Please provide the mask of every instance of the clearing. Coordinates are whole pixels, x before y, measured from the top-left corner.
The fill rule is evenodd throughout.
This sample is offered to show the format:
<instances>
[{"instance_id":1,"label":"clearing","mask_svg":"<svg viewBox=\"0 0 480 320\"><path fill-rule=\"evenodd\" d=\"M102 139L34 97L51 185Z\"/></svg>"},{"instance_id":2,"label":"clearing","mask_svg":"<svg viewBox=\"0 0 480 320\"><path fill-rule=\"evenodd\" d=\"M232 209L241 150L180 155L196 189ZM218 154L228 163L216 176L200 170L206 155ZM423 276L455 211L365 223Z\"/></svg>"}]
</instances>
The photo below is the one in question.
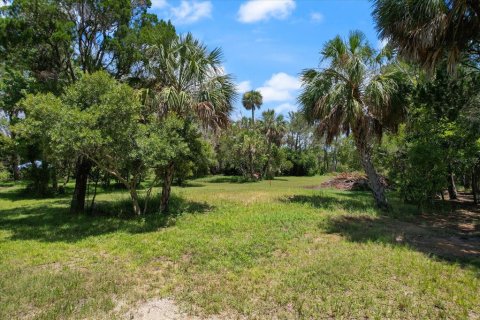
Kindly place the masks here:
<instances>
[{"instance_id":1,"label":"clearing","mask_svg":"<svg viewBox=\"0 0 480 320\"><path fill-rule=\"evenodd\" d=\"M326 181L328 177L286 177L255 183L239 183L233 178L221 176L195 180L185 188L174 187L173 215L131 219L103 216L72 216L68 214L69 194L51 199L34 199L20 193L22 186L7 186L0 189L0 319L214 319L255 319L384 318L407 319L430 318L480 319L480 213L478 209L460 204L441 205L432 213L415 214L417 209L402 204L390 193L395 211L387 216L375 211L370 193L327 189L309 189L305 186L317 186ZM97 198L101 206L117 212L122 210L118 200L128 198L125 191L101 191Z\"/></svg>"}]
</instances>

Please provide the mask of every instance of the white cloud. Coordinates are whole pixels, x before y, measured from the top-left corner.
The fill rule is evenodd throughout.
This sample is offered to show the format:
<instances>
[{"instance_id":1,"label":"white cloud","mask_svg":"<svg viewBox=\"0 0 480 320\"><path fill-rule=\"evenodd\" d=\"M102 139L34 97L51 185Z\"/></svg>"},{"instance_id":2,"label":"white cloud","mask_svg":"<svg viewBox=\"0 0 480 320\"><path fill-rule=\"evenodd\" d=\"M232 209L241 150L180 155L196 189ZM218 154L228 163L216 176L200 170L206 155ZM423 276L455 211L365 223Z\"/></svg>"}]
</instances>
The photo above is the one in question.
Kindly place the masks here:
<instances>
[{"instance_id":1,"label":"white cloud","mask_svg":"<svg viewBox=\"0 0 480 320\"><path fill-rule=\"evenodd\" d=\"M322 13L318 12L312 12L310 16L312 21L317 22L322 22L324 19L324 17Z\"/></svg>"},{"instance_id":2,"label":"white cloud","mask_svg":"<svg viewBox=\"0 0 480 320\"><path fill-rule=\"evenodd\" d=\"M178 23L184 23L186 24L195 22L203 18L211 17L212 8L213 8L211 1L199 1L201 2L193 1L188 1L184 0L178 7L171 7L171 13L174 21Z\"/></svg>"},{"instance_id":3,"label":"white cloud","mask_svg":"<svg viewBox=\"0 0 480 320\"><path fill-rule=\"evenodd\" d=\"M219 68L218 72L220 73L218 74L225 75L227 74L227 71L225 65L221 65Z\"/></svg>"},{"instance_id":4,"label":"white cloud","mask_svg":"<svg viewBox=\"0 0 480 320\"><path fill-rule=\"evenodd\" d=\"M154 9L159 9L163 8L167 6L167 0L151 0L151 8Z\"/></svg>"},{"instance_id":5,"label":"white cloud","mask_svg":"<svg viewBox=\"0 0 480 320\"><path fill-rule=\"evenodd\" d=\"M287 101L293 99L293 91L300 89L301 83L299 79L282 72L280 73L273 74L269 80L265 82L263 86L257 89L261 92L264 102L277 101Z\"/></svg>"},{"instance_id":6,"label":"white cloud","mask_svg":"<svg viewBox=\"0 0 480 320\"><path fill-rule=\"evenodd\" d=\"M379 40L377 44L377 49L381 50L388 44L388 40L384 39L383 40Z\"/></svg>"},{"instance_id":7,"label":"white cloud","mask_svg":"<svg viewBox=\"0 0 480 320\"><path fill-rule=\"evenodd\" d=\"M251 85L250 81L243 81L239 83L236 86L237 91L241 94L251 90Z\"/></svg>"},{"instance_id":8,"label":"white cloud","mask_svg":"<svg viewBox=\"0 0 480 320\"><path fill-rule=\"evenodd\" d=\"M279 114L282 113L287 113L291 111L297 111L297 106L294 105L290 103L284 103L276 107L275 108L275 113Z\"/></svg>"},{"instance_id":9,"label":"white cloud","mask_svg":"<svg viewBox=\"0 0 480 320\"><path fill-rule=\"evenodd\" d=\"M238 14L238 21L245 23L251 23L269 19L273 18L278 19L283 19L289 16L294 9L296 5L294 0L250 0L241 5Z\"/></svg>"}]
</instances>

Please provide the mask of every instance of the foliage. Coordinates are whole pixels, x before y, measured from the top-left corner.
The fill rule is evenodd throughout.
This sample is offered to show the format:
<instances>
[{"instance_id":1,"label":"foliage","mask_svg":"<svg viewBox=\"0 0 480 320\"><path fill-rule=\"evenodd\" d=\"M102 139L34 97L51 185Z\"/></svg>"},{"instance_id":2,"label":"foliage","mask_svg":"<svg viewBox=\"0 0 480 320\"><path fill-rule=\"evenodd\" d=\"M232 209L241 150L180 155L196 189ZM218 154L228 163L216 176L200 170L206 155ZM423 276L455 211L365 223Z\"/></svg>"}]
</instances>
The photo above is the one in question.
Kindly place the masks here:
<instances>
[{"instance_id":1,"label":"foliage","mask_svg":"<svg viewBox=\"0 0 480 320\"><path fill-rule=\"evenodd\" d=\"M9 180L10 178L10 174L8 170L7 170L2 162L0 162L0 182L5 182Z\"/></svg>"},{"instance_id":2,"label":"foliage","mask_svg":"<svg viewBox=\"0 0 480 320\"><path fill-rule=\"evenodd\" d=\"M263 113L262 119L253 124L246 118L241 119L235 123L226 131L222 135L220 139L218 157L222 159L223 170L227 172L232 170L238 172L248 179L257 180L261 178L272 178L282 173L291 169L292 164L287 159L287 152L284 147L284 139L287 129L287 124L282 115L275 115L274 110L268 110Z\"/></svg>"},{"instance_id":3,"label":"foliage","mask_svg":"<svg viewBox=\"0 0 480 320\"><path fill-rule=\"evenodd\" d=\"M450 69L454 68L457 63L463 60L467 56L478 64L480 57L480 7L478 1L452 0L375 0L373 15L376 21L378 30L382 38L389 41L390 45L397 49L401 55L420 63L426 68L431 69L446 60Z\"/></svg>"},{"instance_id":4,"label":"foliage","mask_svg":"<svg viewBox=\"0 0 480 320\"><path fill-rule=\"evenodd\" d=\"M157 39L149 48L146 53L148 63L145 68L150 77L149 85L152 89L147 92L146 102L158 116L164 116L172 112L185 119L189 119L194 116L206 126L215 129L219 129L228 125L229 115L233 108L232 104L236 97L235 87L233 83L231 75L224 74L222 68L222 51L218 48L209 51L206 46L188 33L186 36L181 36Z\"/></svg>"},{"instance_id":5,"label":"foliage","mask_svg":"<svg viewBox=\"0 0 480 320\"><path fill-rule=\"evenodd\" d=\"M259 130L253 129L248 125L248 119L244 118L234 124L221 136L220 143L219 157L223 159L225 169L237 169L245 178L254 179L261 177L261 173L267 159L267 145L265 137L261 134Z\"/></svg>"},{"instance_id":6,"label":"foliage","mask_svg":"<svg viewBox=\"0 0 480 320\"><path fill-rule=\"evenodd\" d=\"M321 61L326 63L326 67L320 70L314 69L306 69L302 73L303 90L298 99L308 120L318 125L317 131L319 135L325 136L328 144L332 142L334 138L343 134L348 135L352 133L358 151L369 180L372 191L378 206L384 208L388 207L383 186L371 161L372 143L375 137L380 139L385 129L396 130L407 105L408 79L403 70L396 64L386 64L382 53L377 53L366 41L365 34L354 30L345 41L338 36L326 43L323 48Z\"/></svg>"},{"instance_id":7,"label":"foliage","mask_svg":"<svg viewBox=\"0 0 480 320\"><path fill-rule=\"evenodd\" d=\"M457 176L469 178L480 156L480 150L475 142L480 136L477 126L472 123L473 119L467 115L479 109L478 94L479 90L478 73L470 69L461 68L457 70L459 77L453 77L448 74L446 66L436 69L435 77L420 79L417 85L416 93L412 101L406 126L395 147L389 152L390 164L386 164L390 169L392 180L396 181L403 196L407 200L422 204L430 201L439 193L448 187L450 194L454 188L451 184L456 181L447 181L447 177ZM449 196L454 197L455 193Z\"/></svg>"}]
</instances>

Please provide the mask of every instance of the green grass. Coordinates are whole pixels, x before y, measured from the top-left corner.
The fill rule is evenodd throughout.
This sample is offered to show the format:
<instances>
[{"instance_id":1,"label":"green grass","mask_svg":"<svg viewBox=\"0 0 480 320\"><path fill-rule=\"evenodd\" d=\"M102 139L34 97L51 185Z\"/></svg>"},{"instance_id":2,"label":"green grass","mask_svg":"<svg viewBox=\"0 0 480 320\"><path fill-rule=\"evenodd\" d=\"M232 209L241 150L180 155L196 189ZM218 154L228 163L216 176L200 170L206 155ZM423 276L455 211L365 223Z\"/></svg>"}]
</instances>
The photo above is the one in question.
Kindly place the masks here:
<instances>
[{"instance_id":1,"label":"green grass","mask_svg":"<svg viewBox=\"0 0 480 320\"><path fill-rule=\"evenodd\" d=\"M247 183L224 177L211 177L194 181L184 188L174 188L174 215L168 217L150 216L140 219L128 219L111 216L71 216L68 212L69 196L47 199L32 199L20 193L21 186L0 187L0 319L109 319L122 316L136 302L155 297L172 297L188 312L201 315L226 314L256 319L275 318L283 319L354 318L480 318L480 269L476 263L456 263L431 256L395 242L393 233L378 223L372 227L371 221L396 221L391 217L379 216L368 193L306 189L302 186L320 184L325 177L297 178L290 177L255 183ZM125 191L101 192L97 199L103 208L115 209L117 204L127 197ZM411 208L394 203L396 217L413 214ZM342 224L342 217L350 218L349 224Z\"/></svg>"}]
</instances>

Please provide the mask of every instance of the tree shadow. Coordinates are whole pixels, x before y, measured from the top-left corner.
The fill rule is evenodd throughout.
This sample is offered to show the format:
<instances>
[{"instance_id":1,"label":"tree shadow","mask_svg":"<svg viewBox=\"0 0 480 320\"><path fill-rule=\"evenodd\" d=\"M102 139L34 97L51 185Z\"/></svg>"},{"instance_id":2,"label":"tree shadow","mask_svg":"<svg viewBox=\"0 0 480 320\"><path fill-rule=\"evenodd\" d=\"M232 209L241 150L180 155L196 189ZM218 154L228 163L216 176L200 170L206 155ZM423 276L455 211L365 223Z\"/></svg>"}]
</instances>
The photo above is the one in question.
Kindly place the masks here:
<instances>
[{"instance_id":1,"label":"tree shadow","mask_svg":"<svg viewBox=\"0 0 480 320\"><path fill-rule=\"evenodd\" d=\"M73 194L73 188L68 186L64 188L62 194L57 193L53 193L46 195L38 195L30 191L27 186L22 184L22 188L15 188L13 189L9 188L0 192L0 199L11 201L32 200L58 199L64 198Z\"/></svg>"},{"instance_id":2,"label":"tree shadow","mask_svg":"<svg viewBox=\"0 0 480 320\"><path fill-rule=\"evenodd\" d=\"M175 185L181 188L192 188L203 187L206 185L204 184L196 182L188 181L186 182L181 183L183 184L177 184Z\"/></svg>"},{"instance_id":3,"label":"tree shadow","mask_svg":"<svg viewBox=\"0 0 480 320\"><path fill-rule=\"evenodd\" d=\"M3 181L5 182L0 182L0 188L4 188L11 187L15 186L15 182L11 181L5 181L7 182Z\"/></svg>"},{"instance_id":4,"label":"tree shadow","mask_svg":"<svg viewBox=\"0 0 480 320\"><path fill-rule=\"evenodd\" d=\"M89 214L73 215L69 213L68 204L68 199L63 199L45 204L18 207L11 209L0 209L0 229L9 233L12 240L35 240L47 242L76 242L88 237L92 237L120 231L134 234L152 232L174 225L177 217L183 214L199 214L211 211L213 207L205 203L190 201L177 197L172 197L171 204L171 211L167 214L150 214L140 217L123 216L114 211L107 215L99 214ZM124 207L126 200L108 201L110 209Z\"/></svg>"},{"instance_id":5,"label":"tree shadow","mask_svg":"<svg viewBox=\"0 0 480 320\"><path fill-rule=\"evenodd\" d=\"M466 265L480 267L480 212L470 211L466 213L458 211L445 213L420 213L415 206L403 204L397 197L390 197L393 209L389 212L384 212L375 208L370 192L340 192L332 194L324 192L319 194L309 195L295 195L281 200L285 202L307 204L315 208L334 211L342 208L350 214L330 217L325 221L321 223L319 227L329 233L339 234L354 242L380 242L386 244L408 246L418 251L445 261L454 261Z\"/></svg>"},{"instance_id":6,"label":"tree shadow","mask_svg":"<svg viewBox=\"0 0 480 320\"><path fill-rule=\"evenodd\" d=\"M407 246L425 254L440 259L451 262L458 262L464 265L468 265L480 267L480 237L460 235L449 229L444 229L432 226L423 226L419 220L414 223L399 220L391 217L385 216L371 217L373 216L353 216L349 215L329 218L325 224L320 225L320 228L325 229L329 233L339 234L347 238L349 241L362 243L367 242L378 242L395 246Z\"/></svg>"},{"instance_id":7,"label":"tree shadow","mask_svg":"<svg viewBox=\"0 0 480 320\"><path fill-rule=\"evenodd\" d=\"M347 193L339 195L331 195L324 193L312 195L295 195L280 199L283 202L292 203L307 204L315 208L329 210L342 209L351 212L363 212L370 211L379 212L379 210L375 209L373 202L370 198L366 197L361 194L357 194L351 195Z\"/></svg>"},{"instance_id":8,"label":"tree shadow","mask_svg":"<svg viewBox=\"0 0 480 320\"><path fill-rule=\"evenodd\" d=\"M252 181L241 176L222 176L218 177L215 177L208 180L207 181L207 182L212 183L247 183L252 182Z\"/></svg>"}]
</instances>

